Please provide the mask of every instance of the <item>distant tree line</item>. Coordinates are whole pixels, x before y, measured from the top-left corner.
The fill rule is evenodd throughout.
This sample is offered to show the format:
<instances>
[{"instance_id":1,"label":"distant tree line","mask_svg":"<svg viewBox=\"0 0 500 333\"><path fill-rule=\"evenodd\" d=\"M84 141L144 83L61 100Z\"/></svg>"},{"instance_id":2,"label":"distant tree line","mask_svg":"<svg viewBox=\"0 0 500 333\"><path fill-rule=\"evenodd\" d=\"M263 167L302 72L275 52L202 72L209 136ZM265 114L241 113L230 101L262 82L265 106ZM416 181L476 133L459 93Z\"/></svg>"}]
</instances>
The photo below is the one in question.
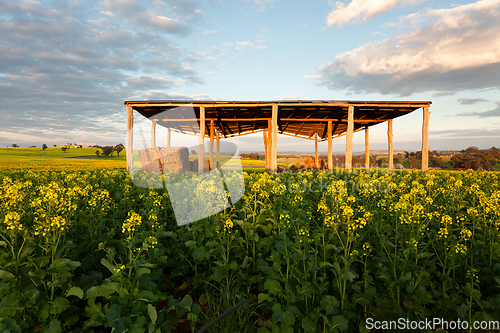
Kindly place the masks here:
<instances>
[{"instance_id":1,"label":"distant tree line","mask_svg":"<svg viewBox=\"0 0 500 333\"><path fill-rule=\"evenodd\" d=\"M481 150L473 146L461 151L461 153L453 156L449 163L453 168L460 169L488 170L492 170L496 164L500 159L500 149L493 147L489 149L485 150Z\"/></svg>"},{"instance_id":2,"label":"distant tree line","mask_svg":"<svg viewBox=\"0 0 500 333\"><path fill-rule=\"evenodd\" d=\"M102 153L98 151L97 149L95 153L98 157L101 156L113 156L113 153L116 152L118 157L120 153L120 152L124 150L125 148L125 146L121 143L114 146L99 146L99 149L101 149Z\"/></svg>"},{"instance_id":3,"label":"distant tree line","mask_svg":"<svg viewBox=\"0 0 500 333\"><path fill-rule=\"evenodd\" d=\"M244 159L257 160L261 160L265 159L265 154L253 153L243 153L239 155L241 156L240 157Z\"/></svg>"}]
</instances>

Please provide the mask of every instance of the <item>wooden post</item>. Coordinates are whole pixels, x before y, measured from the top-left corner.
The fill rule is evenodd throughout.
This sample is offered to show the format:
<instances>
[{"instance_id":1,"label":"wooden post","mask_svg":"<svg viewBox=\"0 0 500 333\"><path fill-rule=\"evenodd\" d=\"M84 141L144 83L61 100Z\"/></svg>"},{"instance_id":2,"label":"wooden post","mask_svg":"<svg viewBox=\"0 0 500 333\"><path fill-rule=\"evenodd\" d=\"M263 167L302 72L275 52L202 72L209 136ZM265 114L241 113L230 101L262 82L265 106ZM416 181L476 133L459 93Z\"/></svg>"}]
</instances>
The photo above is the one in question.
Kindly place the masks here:
<instances>
[{"instance_id":1,"label":"wooden post","mask_svg":"<svg viewBox=\"0 0 500 333\"><path fill-rule=\"evenodd\" d=\"M216 134L216 163L217 163L216 167L219 168L220 168L220 136L218 131Z\"/></svg>"},{"instance_id":2,"label":"wooden post","mask_svg":"<svg viewBox=\"0 0 500 333\"><path fill-rule=\"evenodd\" d=\"M315 164L317 168L321 167L319 165L318 148L318 134L316 131L315 136Z\"/></svg>"},{"instance_id":3,"label":"wooden post","mask_svg":"<svg viewBox=\"0 0 500 333\"><path fill-rule=\"evenodd\" d=\"M169 127L167 130L167 147L171 147L171 130Z\"/></svg>"},{"instance_id":4,"label":"wooden post","mask_svg":"<svg viewBox=\"0 0 500 333\"><path fill-rule=\"evenodd\" d=\"M365 126L365 168L367 172L370 170L370 161L369 144L369 127L367 126Z\"/></svg>"},{"instance_id":5,"label":"wooden post","mask_svg":"<svg viewBox=\"0 0 500 333\"><path fill-rule=\"evenodd\" d=\"M268 132L265 128L263 131L264 150L265 156L265 170L268 171L269 171L269 156L268 152L269 148L268 139Z\"/></svg>"},{"instance_id":6,"label":"wooden post","mask_svg":"<svg viewBox=\"0 0 500 333\"><path fill-rule=\"evenodd\" d=\"M202 104L200 107L200 120L199 124L200 130L198 144L198 172L201 173L204 171L204 147L205 125L205 108Z\"/></svg>"},{"instance_id":7,"label":"wooden post","mask_svg":"<svg viewBox=\"0 0 500 333\"><path fill-rule=\"evenodd\" d=\"M273 103L272 108L272 137L271 158L271 164L270 168L272 172L276 172L277 170L277 132L278 128L277 124L278 116L278 105Z\"/></svg>"},{"instance_id":8,"label":"wooden post","mask_svg":"<svg viewBox=\"0 0 500 333\"><path fill-rule=\"evenodd\" d=\"M271 171L272 159L272 120L270 117L268 120L267 139L267 155L268 153L267 169L269 171Z\"/></svg>"},{"instance_id":9,"label":"wooden post","mask_svg":"<svg viewBox=\"0 0 500 333\"><path fill-rule=\"evenodd\" d=\"M213 149L215 132L214 123L214 119L210 120L210 140L209 153L210 169L212 170L214 169L213 158Z\"/></svg>"},{"instance_id":10,"label":"wooden post","mask_svg":"<svg viewBox=\"0 0 500 333\"><path fill-rule=\"evenodd\" d=\"M330 172L334 171L333 170L333 158L332 153L333 153L332 130L332 120L328 121L328 130L327 128L328 134L328 167Z\"/></svg>"},{"instance_id":11,"label":"wooden post","mask_svg":"<svg viewBox=\"0 0 500 333\"><path fill-rule=\"evenodd\" d=\"M387 133L388 137L388 148L389 152L388 161L388 171L391 172L393 171L393 121L394 120L390 119L388 121L388 129Z\"/></svg>"},{"instance_id":12,"label":"wooden post","mask_svg":"<svg viewBox=\"0 0 500 333\"><path fill-rule=\"evenodd\" d=\"M430 114L428 106L424 106L426 107L423 107L423 116L422 137L422 164L421 168L422 172L426 172L428 169L428 140L429 120Z\"/></svg>"},{"instance_id":13,"label":"wooden post","mask_svg":"<svg viewBox=\"0 0 500 333\"><path fill-rule=\"evenodd\" d=\"M345 171L351 171L352 167L352 151L353 147L352 143L354 127L354 106L350 105L348 107L348 122L346 140L346 144L345 165Z\"/></svg>"},{"instance_id":14,"label":"wooden post","mask_svg":"<svg viewBox=\"0 0 500 333\"><path fill-rule=\"evenodd\" d=\"M134 171L133 170L133 110L132 106L127 106L127 143L126 150L127 170L130 172Z\"/></svg>"},{"instance_id":15,"label":"wooden post","mask_svg":"<svg viewBox=\"0 0 500 333\"><path fill-rule=\"evenodd\" d=\"M151 131L151 148L155 148L156 146L156 119L154 119L152 120Z\"/></svg>"}]
</instances>

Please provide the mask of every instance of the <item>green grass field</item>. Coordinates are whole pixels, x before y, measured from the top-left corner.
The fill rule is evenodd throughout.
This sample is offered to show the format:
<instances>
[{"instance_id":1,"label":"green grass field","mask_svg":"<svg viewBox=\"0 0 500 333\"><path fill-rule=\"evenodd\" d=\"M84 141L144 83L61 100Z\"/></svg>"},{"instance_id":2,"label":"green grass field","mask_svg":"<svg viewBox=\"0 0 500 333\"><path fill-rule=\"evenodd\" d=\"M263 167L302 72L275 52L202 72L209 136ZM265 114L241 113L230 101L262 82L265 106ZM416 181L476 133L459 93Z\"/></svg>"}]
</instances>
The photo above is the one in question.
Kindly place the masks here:
<instances>
[{"instance_id":1,"label":"green grass field","mask_svg":"<svg viewBox=\"0 0 500 333\"><path fill-rule=\"evenodd\" d=\"M45 151L40 148L0 148L0 169L21 169L44 170L75 170L100 169L121 169L126 167L126 157L125 150L121 152L119 157L115 154L111 157L97 157L95 154L96 148L72 148L67 150L65 154L60 147L49 147Z\"/></svg>"}]
</instances>

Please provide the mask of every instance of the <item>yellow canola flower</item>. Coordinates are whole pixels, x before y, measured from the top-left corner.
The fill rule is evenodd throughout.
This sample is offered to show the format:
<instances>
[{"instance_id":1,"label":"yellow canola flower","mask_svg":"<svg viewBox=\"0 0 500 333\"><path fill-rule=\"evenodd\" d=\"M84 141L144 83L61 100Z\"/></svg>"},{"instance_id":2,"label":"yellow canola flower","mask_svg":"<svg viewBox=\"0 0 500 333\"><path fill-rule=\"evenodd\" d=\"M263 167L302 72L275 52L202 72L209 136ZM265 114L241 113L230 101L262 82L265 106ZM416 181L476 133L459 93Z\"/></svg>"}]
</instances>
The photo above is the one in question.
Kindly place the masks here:
<instances>
[{"instance_id":1,"label":"yellow canola flower","mask_svg":"<svg viewBox=\"0 0 500 333\"><path fill-rule=\"evenodd\" d=\"M19 231L23 229L23 224L19 223L20 219L20 215L16 212L10 212L5 215L4 222L7 226L7 230L19 230Z\"/></svg>"},{"instance_id":2,"label":"yellow canola flower","mask_svg":"<svg viewBox=\"0 0 500 333\"><path fill-rule=\"evenodd\" d=\"M472 232L471 231L467 229L462 229L460 233L462 238L466 241L470 239L472 235Z\"/></svg>"},{"instance_id":3,"label":"yellow canola flower","mask_svg":"<svg viewBox=\"0 0 500 333\"><path fill-rule=\"evenodd\" d=\"M467 248L464 244L457 244L455 247L455 253L457 254L461 253L459 254L466 254Z\"/></svg>"},{"instance_id":4,"label":"yellow canola flower","mask_svg":"<svg viewBox=\"0 0 500 333\"><path fill-rule=\"evenodd\" d=\"M447 238L449 233L448 232L447 228L440 228L439 232L438 233L438 237L441 238Z\"/></svg>"},{"instance_id":5,"label":"yellow canola flower","mask_svg":"<svg viewBox=\"0 0 500 333\"><path fill-rule=\"evenodd\" d=\"M142 217L138 214L134 212L129 212L129 216L124 222L122 226L122 233L132 233L138 230L139 226L140 226L142 221Z\"/></svg>"},{"instance_id":6,"label":"yellow canola flower","mask_svg":"<svg viewBox=\"0 0 500 333\"><path fill-rule=\"evenodd\" d=\"M452 218L448 215L443 215L441 221L441 222L445 224L445 225L453 223L452 222Z\"/></svg>"},{"instance_id":7,"label":"yellow canola flower","mask_svg":"<svg viewBox=\"0 0 500 333\"><path fill-rule=\"evenodd\" d=\"M369 243L364 243L362 247L365 254L365 255L371 252L372 251L371 249L371 245L370 247Z\"/></svg>"}]
</instances>

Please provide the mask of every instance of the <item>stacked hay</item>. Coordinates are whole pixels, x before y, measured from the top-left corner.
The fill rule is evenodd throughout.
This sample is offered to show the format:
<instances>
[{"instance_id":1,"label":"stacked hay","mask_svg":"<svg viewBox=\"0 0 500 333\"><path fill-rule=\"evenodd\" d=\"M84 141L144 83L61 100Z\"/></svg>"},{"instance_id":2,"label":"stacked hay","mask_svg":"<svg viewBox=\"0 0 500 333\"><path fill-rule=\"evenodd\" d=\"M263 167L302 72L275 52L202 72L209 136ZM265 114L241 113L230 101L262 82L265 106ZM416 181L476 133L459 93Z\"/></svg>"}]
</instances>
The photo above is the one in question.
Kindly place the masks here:
<instances>
[{"instance_id":1,"label":"stacked hay","mask_svg":"<svg viewBox=\"0 0 500 333\"><path fill-rule=\"evenodd\" d=\"M192 160L194 161L189 161L189 165L188 167L190 171L198 173L198 167L199 163L198 160ZM210 171L209 162L206 160L204 160L204 172L206 172Z\"/></svg>"},{"instance_id":2,"label":"stacked hay","mask_svg":"<svg viewBox=\"0 0 500 333\"><path fill-rule=\"evenodd\" d=\"M167 148L162 148L159 152L159 157L160 157L164 173L165 172L184 172L189 171L189 153L188 148L184 147L171 147Z\"/></svg>"},{"instance_id":3,"label":"stacked hay","mask_svg":"<svg viewBox=\"0 0 500 333\"><path fill-rule=\"evenodd\" d=\"M176 147L162 148L156 147L154 148L143 149L139 151L139 157L143 171L152 172L156 172L160 171L165 172L183 172L189 170L189 153L187 147Z\"/></svg>"}]
</instances>

